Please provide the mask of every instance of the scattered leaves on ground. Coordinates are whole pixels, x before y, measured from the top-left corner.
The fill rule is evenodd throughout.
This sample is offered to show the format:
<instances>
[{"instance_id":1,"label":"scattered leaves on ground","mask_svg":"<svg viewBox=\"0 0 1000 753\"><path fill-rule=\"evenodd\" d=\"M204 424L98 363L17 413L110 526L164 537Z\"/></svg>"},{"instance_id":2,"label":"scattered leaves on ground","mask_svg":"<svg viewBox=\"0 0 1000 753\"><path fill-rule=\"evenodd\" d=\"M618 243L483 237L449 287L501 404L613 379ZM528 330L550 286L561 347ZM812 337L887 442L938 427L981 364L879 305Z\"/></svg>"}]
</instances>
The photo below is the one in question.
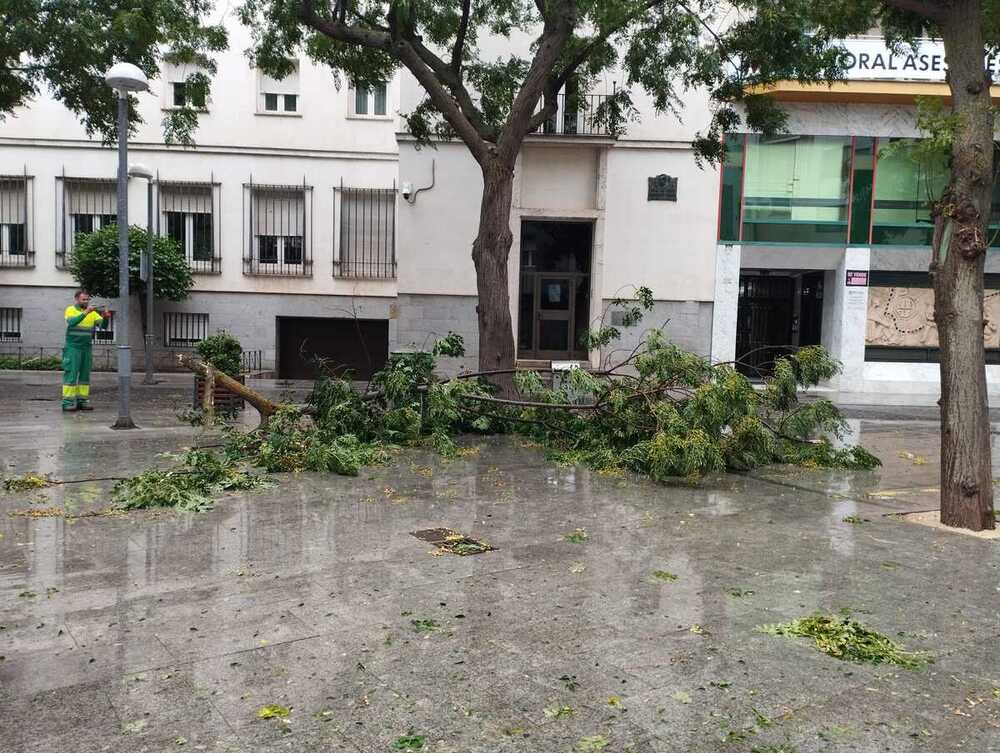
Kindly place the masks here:
<instances>
[{"instance_id":1,"label":"scattered leaves on ground","mask_svg":"<svg viewBox=\"0 0 1000 753\"><path fill-rule=\"evenodd\" d=\"M570 543L583 543L589 540L590 536L586 530L582 528L578 528L573 531L564 535L563 539Z\"/></svg>"},{"instance_id":2,"label":"scattered leaves on ground","mask_svg":"<svg viewBox=\"0 0 1000 753\"><path fill-rule=\"evenodd\" d=\"M671 695L671 698L676 701L683 704L687 704L691 703L691 698L690 694L682 690L678 690Z\"/></svg>"},{"instance_id":3,"label":"scattered leaves on ground","mask_svg":"<svg viewBox=\"0 0 1000 753\"><path fill-rule=\"evenodd\" d=\"M689 632L698 635L704 635L707 631L700 624L694 623L689 628Z\"/></svg>"},{"instance_id":4,"label":"scattered leaves on ground","mask_svg":"<svg viewBox=\"0 0 1000 753\"><path fill-rule=\"evenodd\" d=\"M581 737L575 744L575 750L585 753L591 753L597 751L603 751L610 743L607 737L600 735Z\"/></svg>"},{"instance_id":5,"label":"scattered leaves on ground","mask_svg":"<svg viewBox=\"0 0 1000 753\"><path fill-rule=\"evenodd\" d=\"M571 574L579 574L583 573L586 569L585 563L580 562L576 562L571 565L570 570Z\"/></svg>"},{"instance_id":6,"label":"scattered leaves on ground","mask_svg":"<svg viewBox=\"0 0 1000 753\"><path fill-rule=\"evenodd\" d=\"M735 588L731 588L727 590L728 595L734 598L744 598L752 596L755 594L755 591L749 589Z\"/></svg>"},{"instance_id":7,"label":"scattered leaves on ground","mask_svg":"<svg viewBox=\"0 0 1000 753\"><path fill-rule=\"evenodd\" d=\"M543 712L546 717L552 719L559 719L571 717L576 713L573 707L566 705L557 706L557 705L544 707Z\"/></svg>"},{"instance_id":8,"label":"scattered leaves on ground","mask_svg":"<svg viewBox=\"0 0 1000 753\"><path fill-rule=\"evenodd\" d=\"M652 573L653 578L661 581L668 582L676 581L678 579L677 575L671 572L663 570L657 570Z\"/></svg>"},{"instance_id":9,"label":"scattered leaves on ground","mask_svg":"<svg viewBox=\"0 0 1000 753\"><path fill-rule=\"evenodd\" d=\"M47 475L32 472L28 472L21 476L17 477L4 478L3 485L6 492L17 492L28 491L48 487L51 482Z\"/></svg>"},{"instance_id":10,"label":"scattered leaves on ground","mask_svg":"<svg viewBox=\"0 0 1000 753\"><path fill-rule=\"evenodd\" d=\"M256 713L257 717L261 719L286 719L290 714L292 709L278 704L269 704L259 708Z\"/></svg>"},{"instance_id":11,"label":"scattered leaves on ground","mask_svg":"<svg viewBox=\"0 0 1000 753\"><path fill-rule=\"evenodd\" d=\"M567 690L574 691L579 687L579 683L575 675L563 674L559 679Z\"/></svg>"},{"instance_id":12,"label":"scattered leaves on ground","mask_svg":"<svg viewBox=\"0 0 1000 753\"><path fill-rule=\"evenodd\" d=\"M854 515L848 515L843 518L842 521L843 522L854 525L860 525L867 522L870 522L870 520L861 518L860 516Z\"/></svg>"},{"instance_id":13,"label":"scattered leaves on ground","mask_svg":"<svg viewBox=\"0 0 1000 753\"><path fill-rule=\"evenodd\" d=\"M419 633L428 633L432 632L440 627L439 623L435 620L430 618L415 618L410 621L415 631Z\"/></svg>"},{"instance_id":14,"label":"scattered leaves on ground","mask_svg":"<svg viewBox=\"0 0 1000 753\"><path fill-rule=\"evenodd\" d=\"M394 741L391 746L393 750L404 751L418 751L424 748L426 736L422 735L410 734L401 736Z\"/></svg>"},{"instance_id":15,"label":"scattered leaves on ground","mask_svg":"<svg viewBox=\"0 0 1000 753\"><path fill-rule=\"evenodd\" d=\"M897 454L899 458L911 461L913 465L924 465L928 463L928 459L926 457L906 451L902 451Z\"/></svg>"},{"instance_id":16,"label":"scattered leaves on ground","mask_svg":"<svg viewBox=\"0 0 1000 753\"><path fill-rule=\"evenodd\" d=\"M757 630L764 633L789 637L804 637L811 638L816 649L833 657L858 663L881 664L890 664L907 669L916 669L931 660L926 654L907 651L900 645L887 636L869 628L845 614L816 614L781 624L760 625Z\"/></svg>"},{"instance_id":17,"label":"scattered leaves on ground","mask_svg":"<svg viewBox=\"0 0 1000 753\"><path fill-rule=\"evenodd\" d=\"M621 707L621 701L620 697L616 695L608 696L607 703L609 706L614 708Z\"/></svg>"}]
</instances>

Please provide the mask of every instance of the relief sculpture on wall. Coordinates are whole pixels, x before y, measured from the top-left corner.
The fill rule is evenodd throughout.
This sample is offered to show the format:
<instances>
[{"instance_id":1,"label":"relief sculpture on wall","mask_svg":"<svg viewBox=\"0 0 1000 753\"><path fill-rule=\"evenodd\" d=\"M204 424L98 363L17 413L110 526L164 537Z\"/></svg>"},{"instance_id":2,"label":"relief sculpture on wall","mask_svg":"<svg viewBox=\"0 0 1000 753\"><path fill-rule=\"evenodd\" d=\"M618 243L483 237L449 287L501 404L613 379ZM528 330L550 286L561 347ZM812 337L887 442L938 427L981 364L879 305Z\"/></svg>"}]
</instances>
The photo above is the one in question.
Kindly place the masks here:
<instances>
[{"instance_id":1,"label":"relief sculpture on wall","mask_svg":"<svg viewBox=\"0 0 1000 753\"><path fill-rule=\"evenodd\" d=\"M929 288L903 287L869 287L866 341L867 346L938 348L938 334L934 318L933 290ZM1000 349L1000 290L986 290L984 302L984 317L986 321L984 332L985 347L989 349Z\"/></svg>"}]
</instances>

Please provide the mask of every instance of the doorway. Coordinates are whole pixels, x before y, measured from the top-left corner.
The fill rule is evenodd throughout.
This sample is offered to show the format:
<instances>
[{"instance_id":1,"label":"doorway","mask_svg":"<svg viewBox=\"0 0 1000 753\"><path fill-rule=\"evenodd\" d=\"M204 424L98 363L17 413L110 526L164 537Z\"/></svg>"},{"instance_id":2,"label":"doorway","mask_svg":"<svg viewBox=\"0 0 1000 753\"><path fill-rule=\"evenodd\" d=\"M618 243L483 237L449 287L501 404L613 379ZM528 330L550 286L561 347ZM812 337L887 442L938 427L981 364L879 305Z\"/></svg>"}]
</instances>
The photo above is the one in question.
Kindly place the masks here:
<instances>
[{"instance_id":1,"label":"doorway","mask_svg":"<svg viewBox=\"0 0 1000 753\"><path fill-rule=\"evenodd\" d=\"M587 358L587 350L582 340L589 326L590 306L590 281L593 233L592 222L524 220L521 227L520 284L519 297L518 358L537 360L581 360Z\"/></svg>"},{"instance_id":2,"label":"doorway","mask_svg":"<svg viewBox=\"0 0 1000 753\"><path fill-rule=\"evenodd\" d=\"M277 371L279 379L316 379L322 371L334 376L358 379L368 379L385 365L388 355L388 320L359 320L343 318L278 317Z\"/></svg>"},{"instance_id":3,"label":"doorway","mask_svg":"<svg viewBox=\"0 0 1000 753\"><path fill-rule=\"evenodd\" d=\"M795 272L779 275L749 272L740 276L736 346L737 370L754 380L772 374L775 360L803 346L821 344L824 272Z\"/></svg>"}]
</instances>

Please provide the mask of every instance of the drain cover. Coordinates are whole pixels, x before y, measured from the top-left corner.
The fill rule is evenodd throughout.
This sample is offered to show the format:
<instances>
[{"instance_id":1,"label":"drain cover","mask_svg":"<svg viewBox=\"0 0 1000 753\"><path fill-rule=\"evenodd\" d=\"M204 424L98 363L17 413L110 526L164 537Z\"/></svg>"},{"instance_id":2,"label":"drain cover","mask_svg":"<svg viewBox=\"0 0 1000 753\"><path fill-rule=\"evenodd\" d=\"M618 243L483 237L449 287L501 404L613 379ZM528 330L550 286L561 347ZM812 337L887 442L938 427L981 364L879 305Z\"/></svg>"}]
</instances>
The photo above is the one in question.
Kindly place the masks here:
<instances>
[{"instance_id":1,"label":"drain cover","mask_svg":"<svg viewBox=\"0 0 1000 753\"><path fill-rule=\"evenodd\" d=\"M478 554L489 551L495 551L495 548L487 543L473 539L451 529L445 528L434 528L411 532L412 536L432 544L437 547L438 551L463 556Z\"/></svg>"}]
</instances>

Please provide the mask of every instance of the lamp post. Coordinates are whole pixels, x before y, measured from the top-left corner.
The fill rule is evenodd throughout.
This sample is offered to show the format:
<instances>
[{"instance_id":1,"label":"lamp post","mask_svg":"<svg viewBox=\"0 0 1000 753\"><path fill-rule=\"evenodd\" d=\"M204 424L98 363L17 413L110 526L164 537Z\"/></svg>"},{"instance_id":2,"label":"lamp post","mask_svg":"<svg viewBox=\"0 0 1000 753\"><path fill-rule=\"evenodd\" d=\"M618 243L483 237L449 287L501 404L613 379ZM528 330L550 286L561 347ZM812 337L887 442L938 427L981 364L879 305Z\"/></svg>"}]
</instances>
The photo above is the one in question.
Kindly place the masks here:
<instances>
[{"instance_id":1,"label":"lamp post","mask_svg":"<svg viewBox=\"0 0 1000 753\"><path fill-rule=\"evenodd\" d=\"M121 62L112 66L105 74L105 83L116 91L118 99L118 126L117 223L119 234L119 294L117 331L118 339L118 394L119 402L117 418L111 429L136 429L130 414L131 351L129 341L128 305L129 301L129 270L127 181L128 97L129 93L148 90L148 80L141 70L133 64Z\"/></svg>"},{"instance_id":2,"label":"lamp post","mask_svg":"<svg viewBox=\"0 0 1000 753\"><path fill-rule=\"evenodd\" d=\"M140 266L140 278L145 284L146 330L144 341L145 351L145 373L143 384L151 385L155 384L153 360L153 349L155 338L153 327L154 317L153 309L154 305L153 224L153 172L147 167L140 164L134 164L129 167L128 173L130 177L144 178L147 182L147 246L143 254Z\"/></svg>"}]
</instances>

